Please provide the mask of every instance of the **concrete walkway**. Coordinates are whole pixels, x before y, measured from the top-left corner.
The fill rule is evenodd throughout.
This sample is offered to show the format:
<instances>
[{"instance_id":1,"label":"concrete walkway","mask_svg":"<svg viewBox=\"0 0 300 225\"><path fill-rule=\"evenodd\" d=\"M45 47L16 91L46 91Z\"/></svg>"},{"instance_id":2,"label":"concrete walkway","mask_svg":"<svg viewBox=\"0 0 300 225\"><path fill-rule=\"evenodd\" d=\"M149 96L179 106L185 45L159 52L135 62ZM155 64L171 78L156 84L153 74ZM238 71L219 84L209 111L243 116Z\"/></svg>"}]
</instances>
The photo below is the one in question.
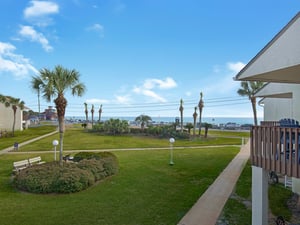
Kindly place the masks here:
<instances>
[{"instance_id":1,"label":"concrete walkway","mask_svg":"<svg viewBox=\"0 0 300 225\"><path fill-rule=\"evenodd\" d=\"M56 131L49 133L38 137L27 141L23 142L19 144L19 147L21 147L30 143L46 137L49 136L50 136L58 132L59 131ZM7 153L10 151L12 151L14 149L13 144L12 142L12 147L9 147L4 149L0 151L0 155Z\"/></svg>"},{"instance_id":2,"label":"concrete walkway","mask_svg":"<svg viewBox=\"0 0 300 225\"><path fill-rule=\"evenodd\" d=\"M220 215L227 200L230 196L241 173L250 155L250 143L248 140L248 144L242 146L240 151L232 161L228 165L224 170L214 182L198 200L194 205L188 212L181 220L177 225L215 225Z\"/></svg>"}]
</instances>

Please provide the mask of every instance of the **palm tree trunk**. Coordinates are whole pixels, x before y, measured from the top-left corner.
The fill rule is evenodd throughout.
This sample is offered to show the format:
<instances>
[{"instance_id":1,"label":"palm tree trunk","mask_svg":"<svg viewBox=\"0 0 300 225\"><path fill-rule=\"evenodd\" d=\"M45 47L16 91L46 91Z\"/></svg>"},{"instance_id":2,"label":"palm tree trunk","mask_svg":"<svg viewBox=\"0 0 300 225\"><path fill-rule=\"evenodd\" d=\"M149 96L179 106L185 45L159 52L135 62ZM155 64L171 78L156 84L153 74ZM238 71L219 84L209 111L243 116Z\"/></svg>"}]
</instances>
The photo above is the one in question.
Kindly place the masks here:
<instances>
[{"instance_id":1,"label":"palm tree trunk","mask_svg":"<svg viewBox=\"0 0 300 225\"><path fill-rule=\"evenodd\" d=\"M251 97L252 109L253 109L254 121L254 125L257 126L258 122L257 121L257 117L256 102L256 97Z\"/></svg>"},{"instance_id":2,"label":"palm tree trunk","mask_svg":"<svg viewBox=\"0 0 300 225\"><path fill-rule=\"evenodd\" d=\"M199 121L199 137L201 135L201 131L202 121L202 110L200 110Z\"/></svg>"},{"instance_id":3,"label":"palm tree trunk","mask_svg":"<svg viewBox=\"0 0 300 225\"><path fill-rule=\"evenodd\" d=\"M194 120L193 132L193 136L195 136L196 122L196 120Z\"/></svg>"},{"instance_id":4,"label":"palm tree trunk","mask_svg":"<svg viewBox=\"0 0 300 225\"><path fill-rule=\"evenodd\" d=\"M12 136L14 136L15 127L16 119L16 113L17 109L16 106L13 106L13 121L12 132Z\"/></svg>"},{"instance_id":5,"label":"palm tree trunk","mask_svg":"<svg viewBox=\"0 0 300 225\"><path fill-rule=\"evenodd\" d=\"M61 116L58 118L59 122L59 133L60 139L59 143L60 145L60 149L59 162L62 167L63 161L63 146L64 130L64 117Z\"/></svg>"},{"instance_id":6,"label":"palm tree trunk","mask_svg":"<svg viewBox=\"0 0 300 225\"><path fill-rule=\"evenodd\" d=\"M183 109L181 112L181 134L183 131Z\"/></svg>"},{"instance_id":7,"label":"palm tree trunk","mask_svg":"<svg viewBox=\"0 0 300 225\"><path fill-rule=\"evenodd\" d=\"M12 131L12 136L14 136L15 126L16 117L16 113L14 112L13 122Z\"/></svg>"}]
</instances>

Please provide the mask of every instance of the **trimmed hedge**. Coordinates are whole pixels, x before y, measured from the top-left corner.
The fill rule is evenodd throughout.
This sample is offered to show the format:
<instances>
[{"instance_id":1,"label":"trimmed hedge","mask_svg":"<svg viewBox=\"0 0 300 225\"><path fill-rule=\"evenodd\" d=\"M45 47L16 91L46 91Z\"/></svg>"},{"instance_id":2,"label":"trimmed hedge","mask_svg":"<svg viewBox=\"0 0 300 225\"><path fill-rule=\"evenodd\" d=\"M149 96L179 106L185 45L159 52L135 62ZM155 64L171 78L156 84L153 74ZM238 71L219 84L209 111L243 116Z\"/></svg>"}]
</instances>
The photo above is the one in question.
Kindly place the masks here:
<instances>
[{"instance_id":1,"label":"trimmed hedge","mask_svg":"<svg viewBox=\"0 0 300 225\"><path fill-rule=\"evenodd\" d=\"M51 162L39 165L32 166L21 171L14 177L14 185L20 190L35 193L72 193L81 191L96 183L95 182L117 173L118 171L118 164L116 156L111 153L87 153L83 152L75 155L74 160L76 157L76 162L64 162L62 167L58 162Z\"/></svg>"}]
</instances>

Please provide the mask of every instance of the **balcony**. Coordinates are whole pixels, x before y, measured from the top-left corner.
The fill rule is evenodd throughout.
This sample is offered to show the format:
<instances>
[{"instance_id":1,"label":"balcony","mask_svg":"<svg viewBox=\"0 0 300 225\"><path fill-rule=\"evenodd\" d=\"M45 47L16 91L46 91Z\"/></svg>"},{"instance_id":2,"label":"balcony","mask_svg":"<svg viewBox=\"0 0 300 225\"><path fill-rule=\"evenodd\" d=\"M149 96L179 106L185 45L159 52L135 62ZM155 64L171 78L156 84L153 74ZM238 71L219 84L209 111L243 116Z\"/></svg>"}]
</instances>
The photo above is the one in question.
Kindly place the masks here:
<instances>
[{"instance_id":1,"label":"balcony","mask_svg":"<svg viewBox=\"0 0 300 225\"><path fill-rule=\"evenodd\" d=\"M282 127L278 121L263 121L260 126L253 126L251 130L251 157L252 165L263 168L270 171L274 171L283 175L286 175L291 177L300 178L300 127Z\"/></svg>"}]
</instances>

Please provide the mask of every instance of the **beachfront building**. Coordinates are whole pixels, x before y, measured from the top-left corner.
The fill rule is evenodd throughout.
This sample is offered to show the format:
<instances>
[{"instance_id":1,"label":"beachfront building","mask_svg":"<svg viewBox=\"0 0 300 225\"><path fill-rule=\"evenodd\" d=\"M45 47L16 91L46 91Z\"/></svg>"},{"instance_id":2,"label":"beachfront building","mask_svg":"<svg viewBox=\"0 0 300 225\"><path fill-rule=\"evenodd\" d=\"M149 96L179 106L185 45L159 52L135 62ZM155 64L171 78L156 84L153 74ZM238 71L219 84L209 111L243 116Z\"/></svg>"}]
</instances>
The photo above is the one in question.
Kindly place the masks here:
<instances>
[{"instance_id":1,"label":"beachfront building","mask_svg":"<svg viewBox=\"0 0 300 225\"><path fill-rule=\"evenodd\" d=\"M12 130L13 126L13 110L11 106L7 107L3 104L5 103L0 103L0 132L1 136L5 134L7 132ZM23 130L23 125L22 127L23 119L23 110L19 110L21 109L18 107L16 113L15 130Z\"/></svg>"},{"instance_id":2,"label":"beachfront building","mask_svg":"<svg viewBox=\"0 0 300 225\"><path fill-rule=\"evenodd\" d=\"M47 110L46 108L44 112L40 114L40 119L44 120L48 120L53 121L57 120L58 116L57 118L57 113L55 108L52 106L48 106Z\"/></svg>"},{"instance_id":3,"label":"beachfront building","mask_svg":"<svg viewBox=\"0 0 300 225\"><path fill-rule=\"evenodd\" d=\"M274 171L283 175L293 177L293 191L299 190L300 166L300 129L295 120L300 122L300 47L299 43L300 35L300 12L236 75L236 80L255 81L260 81L267 82L267 85L257 93L257 96L264 97L261 103L264 105L264 120L261 125L252 127L251 134L251 152L252 174L252 225L264 225L268 224L268 175L269 171ZM279 119L288 119L284 125L279 123Z\"/></svg>"}]
</instances>

